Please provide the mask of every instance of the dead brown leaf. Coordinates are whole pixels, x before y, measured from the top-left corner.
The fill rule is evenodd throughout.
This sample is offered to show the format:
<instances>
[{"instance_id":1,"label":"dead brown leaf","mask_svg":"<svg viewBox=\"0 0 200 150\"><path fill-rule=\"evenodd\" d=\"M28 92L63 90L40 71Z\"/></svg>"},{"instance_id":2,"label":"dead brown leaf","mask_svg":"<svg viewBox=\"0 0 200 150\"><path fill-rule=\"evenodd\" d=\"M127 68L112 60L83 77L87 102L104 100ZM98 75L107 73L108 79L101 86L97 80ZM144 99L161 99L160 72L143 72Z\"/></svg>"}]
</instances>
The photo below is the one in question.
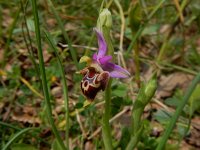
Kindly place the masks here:
<instances>
[{"instance_id":1,"label":"dead brown leaf","mask_svg":"<svg viewBox=\"0 0 200 150\"><path fill-rule=\"evenodd\" d=\"M194 129L191 129L189 137L186 138L186 142L191 145L195 147L196 148L200 149L200 130L196 128L192 128Z\"/></svg>"},{"instance_id":2,"label":"dead brown leaf","mask_svg":"<svg viewBox=\"0 0 200 150\"><path fill-rule=\"evenodd\" d=\"M12 120L24 123L28 123L36 125L36 124L40 124L41 122L40 118L38 116L36 108L35 108L31 106L22 106L24 107L19 108L21 107L17 107L14 111L12 116L11 117Z\"/></svg>"},{"instance_id":3,"label":"dead brown leaf","mask_svg":"<svg viewBox=\"0 0 200 150\"><path fill-rule=\"evenodd\" d=\"M59 86L55 86L57 87L53 87L51 90L52 95L56 98L58 98L62 97L62 93L63 89Z\"/></svg>"},{"instance_id":4,"label":"dead brown leaf","mask_svg":"<svg viewBox=\"0 0 200 150\"><path fill-rule=\"evenodd\" d=\"M197 116L193 118L192 121L192 128L188 137L185 138L185 140L186 142L194 147L196 148L194 149L200 149L200 117Z\"/></svg>"},{"instance_id":5,"label":"dead brown leaf","mask_svg":"<svg viewBox=\"0 0 200 150\"><path fill-rule=\"evenodd\" d=\"M94 150L95 148L95 147L92 141L87 141L84 146L84 150Z\"/></svg>"},{"instance_id":6,"label":"dead brown leaf","mask_svg":"<svg viewBox=\"0 0 200 150\"><path fill-rule=\"evenodd\" d=\"M190 75L180 72L176 72L174 73L166 76L164 75L161 76L158 83L159 83L159 86L157 91L156 98L161 99L159 98L164 98L168 97L172 95L174 90L177 88L179 88L183 90L185 90L186 89L193 78L193 77L194 76Z\"/></svg>"}]
</instances>

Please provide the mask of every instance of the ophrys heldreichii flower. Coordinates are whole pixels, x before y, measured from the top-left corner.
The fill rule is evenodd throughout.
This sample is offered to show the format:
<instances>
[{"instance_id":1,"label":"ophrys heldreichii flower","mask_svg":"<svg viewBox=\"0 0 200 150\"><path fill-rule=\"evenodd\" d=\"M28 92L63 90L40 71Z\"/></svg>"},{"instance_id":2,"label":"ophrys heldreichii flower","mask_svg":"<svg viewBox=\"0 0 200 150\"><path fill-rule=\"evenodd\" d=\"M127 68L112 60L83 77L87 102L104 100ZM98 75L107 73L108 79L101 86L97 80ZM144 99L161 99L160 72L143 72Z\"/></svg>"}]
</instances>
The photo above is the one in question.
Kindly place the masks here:
<instances>
[{"instance_id":1,"label":"ophrys heldreichii flower","mask_svg":"<svg viewBox=\"0 0 200 150\"><path fill-rule=\"evenodd\" d=\"M107 45L102 33L97 29L95 28L94 30L96 33L98 41L98 45L99 47L98 52L93 55L92 59L86 56L83 56L80 61L81 62L82 62L86 61L88 64L88 66L79 72L84 76L81 82L81 88L83 93L89 101L90 100L94 100L95 97L97 93L101 90L103 90L104 91L106 87L110 77L115 78L126 78L130 76L130 73L125 69L120 66L115 64L111 62L112 58L112 56L108 55L106 55L107 51Z\"/></svg>"}]
</instances>

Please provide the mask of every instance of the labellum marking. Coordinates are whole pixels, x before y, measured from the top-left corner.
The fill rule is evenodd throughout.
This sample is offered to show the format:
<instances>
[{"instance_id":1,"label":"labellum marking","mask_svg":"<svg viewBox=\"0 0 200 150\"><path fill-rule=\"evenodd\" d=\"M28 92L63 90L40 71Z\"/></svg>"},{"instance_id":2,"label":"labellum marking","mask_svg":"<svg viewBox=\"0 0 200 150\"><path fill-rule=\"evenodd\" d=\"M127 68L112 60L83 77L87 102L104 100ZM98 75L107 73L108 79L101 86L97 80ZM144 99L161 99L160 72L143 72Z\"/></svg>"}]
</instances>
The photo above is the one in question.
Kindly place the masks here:
<instances>
[{"instance_id":1,"label":"labellum marking","mask_svg":"<svg viewBox=\"0 0 200 150\"><path fill-rule=\"evenodd\" d=\"M109 77L109 72L105 71L104 71L101 73L97 71L94 67L88 67L84 69L79 72L84 75L84 76L81 82L81 88L84 95L85 95L87 99L93 101L97 94L100 90L105 90L106 87L110 76Z\"/></svg>"}]
</instances>

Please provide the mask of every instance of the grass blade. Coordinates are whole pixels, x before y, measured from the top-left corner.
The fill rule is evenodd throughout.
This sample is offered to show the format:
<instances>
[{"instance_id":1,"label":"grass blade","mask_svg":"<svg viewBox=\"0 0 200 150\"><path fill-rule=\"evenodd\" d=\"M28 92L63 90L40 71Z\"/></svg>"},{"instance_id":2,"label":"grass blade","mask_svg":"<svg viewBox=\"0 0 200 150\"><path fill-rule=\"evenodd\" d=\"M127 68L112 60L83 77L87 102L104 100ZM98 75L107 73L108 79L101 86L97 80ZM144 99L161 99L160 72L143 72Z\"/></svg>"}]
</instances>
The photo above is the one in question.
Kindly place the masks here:
<instances>
[{"instance_id":1,"label":"grass blade","mask_svg":"<svg viewBox=\"0 0 200 150\"><path fill-rule=\"evenodd\" d=\"M55 19L56 19L61 30L65 40L68 44L70 52L72 56L73 61L77 69L79 69L79 64L77 60L77 55L75 50L72 46L72 44L71 40L70 40L68 35L66 31L65 30L64 26L60 17L59 16L52 3L51 0L48 0L48 2L52 11L53 15L54 13Z\"/></svg>"},{"instance_id":2,"label":"grass blade","mask_svg":"<svg viewBox=\"0 0 200 150\"><path fill-rule=\"evenodd\" d=\"M7 123L0 121L0 125L3 126L17 130L21 130L21 129L8 123Z\"/></svg>"},{"instance_id":3,"label":"grass blade","mask_svg":"<svg viewBox=\"0 0 200 150\"><path fill-rule=\"evenodd\" d=\"M111 101L111 87L112 79L110 79L110 80L107 87L105 91L105 103L104 108L105 106L105 111L103 115L102 122L103 122L102 127L102 135L105 147L106 150L112 150L113 148L112 143L111 130L109 122L110 116L111 107L110 109Z\"/></svg>"},{"instance_id":4,"label":"grass blade","mask_svg":"<svg viewBox=\"0 0 200 150\"><path fill-rule=\"evenodd\" d=\"M62 140L54 123L54 121L52 115L52 110L50 100L50 95L49 95L47 83L45 70L43 57L42 48L41 38L39 24L38 11L37 7L36 0L31 0L32 4L33 12L34 16L34 20L36 36L37 43L38 49L38 54L39 62L40 72L41 74L42 84L44 95L47 108L47 112L48 118L52 128L54 134L56 138L57 139L60 146L63 150L65 150L65 146Z\"/></svg>"},{"instance_id":5,"label":"grass blade","mask_svg":"<svg viewBox=\"0 0 200 150\"><path fill-rule=\"evenodd\" d=\"M64 95L64 99L66 112L65 116L66 122L66 132L65 137L66 135L65 139L66 137L66 146L68 150L69 148L69 103L68 92L67 81L65 77L65 73L64 68L62 64L62 61L58 53L58 51L54 42L53 43L53 39L49 33L45 31L44 34L45 32L45 36L49 44L54 51L55 53L59 64L61 76L62 78L63 89Z\"/></svg>"},{"instance_id":6,"label":"grass blade","mask_svg":"<svg viewBox=\"0 0 200 150\"><path fill-rule=\"evenodd\" d=\"M166 0L161 0L158 4L150 14L148 17L146 22L142 25L141 25L139 29L135 35L132 39L131 43L130 44L126 53L125 54L126 57L129 53L130 54L131 51L135 43L138 38L142 33L142 32L145 28L148 22L153 16L165 1Z\"/></svg>"},{"instance_id":7,"label":"grass blade","mask_svg":"<svg viewBox=\"0 0 200 150\"><path fill-rule=\"evenodd\" d=\"M16 141L20 136L32 129L35 129L33 128L26 128L22 130L15 134L12 139L8 141L4 147L3 146L2 150L6 150L10 147L12 143Z\"/></svg>"},{"instance_id":8,"label":"grass blade","mask_svg":"<svg viewBox=\"0 0 200 150\"><path fill-rule=\"evenodd\" d=\"M28 4L29 1L27 0L25 4L25 7L22 0L20 0L21 6L21 7L23 14L24 24L22 24L22 32L24 39L29 55L29 57L32 62L32 63L34 66L39 80L41 81L40 77L39 68L34 56L34 52L33 54L34 51L32 43L30 34L27 22L26 13L26 8ZM27 39L26 36L26 32L27 34ZM25 30L24 32L24 28L25 26ZM29 45L30 43L30 47L29 49Z\"/></svg>"},{"instance_id":9,"label":"grass blade","mask_svg":"<svg viewBox=\"0 0 200 150\"><path fill-rule=\"evenodd\" d=\"M175 125L177 120L178 120L178 118L180 115L184 107L188 101L197 84L200 82L200 73L198 73L198 74L192 82L188 89L187 88L186 94L185 94L181 103L176 110L176 111L171 120L166 128L166 131L165 131L163 136L156 150L163 150L168 138L169 138L170 134L172 131Z\"/></svg>"}]
</instances>

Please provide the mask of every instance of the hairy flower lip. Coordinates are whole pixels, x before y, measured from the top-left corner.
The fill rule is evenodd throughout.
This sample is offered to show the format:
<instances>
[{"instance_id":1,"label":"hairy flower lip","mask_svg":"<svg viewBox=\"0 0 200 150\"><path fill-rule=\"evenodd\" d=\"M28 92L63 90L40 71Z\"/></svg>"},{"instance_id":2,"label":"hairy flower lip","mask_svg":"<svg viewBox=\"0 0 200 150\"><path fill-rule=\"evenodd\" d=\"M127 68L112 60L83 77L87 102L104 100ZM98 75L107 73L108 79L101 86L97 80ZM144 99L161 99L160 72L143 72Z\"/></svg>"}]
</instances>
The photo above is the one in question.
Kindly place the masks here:
<instances>
[{"instance_id":1,"label":"hairy flower lip","mask_svg":"<svg viewBox=\"0 0 200 150\"><path fill-rule=\"evenodd\" d=\"M107 49L107 45L102 32L100 31L96 28L94 28L94 30L96 33L98 41L98 45L99 47L98 52L93 55L92 60L93 58L93 63L97 63L104 71L108 71L109 72L111 77L116 78L128 78L130 75L130 73L125 69L120 66L115 64L109 61L113 60L112 59L112 56L108 55L106 55Z\"/></svg>"}]
</instances>

